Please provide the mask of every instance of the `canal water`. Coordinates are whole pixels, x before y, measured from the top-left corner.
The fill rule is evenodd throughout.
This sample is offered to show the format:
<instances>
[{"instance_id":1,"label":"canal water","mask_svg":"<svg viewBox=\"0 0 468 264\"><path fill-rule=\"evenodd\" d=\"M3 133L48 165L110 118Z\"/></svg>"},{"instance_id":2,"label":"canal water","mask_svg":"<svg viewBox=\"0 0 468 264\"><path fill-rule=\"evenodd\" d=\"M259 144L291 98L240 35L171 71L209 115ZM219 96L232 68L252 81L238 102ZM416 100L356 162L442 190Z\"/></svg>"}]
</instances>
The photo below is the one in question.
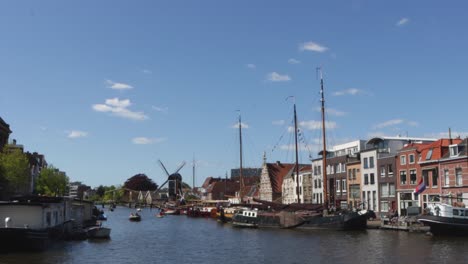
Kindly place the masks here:
<instances>
[{"instance_id":1,"label":"canal water","mask_svg":"<svg viewBox=\"0 0 468 264\"><path fill-rule=\"evenodd\" d=\"M167 216L163 218L154 217L158 210L142 209L142 222L131 222L127 219L132 209L119 206L114 212L106 211L108 218L104 225L112 228L111 239L60 242L55 244L47 251L38 253L16 253L0 254L0 264L9 263L107 263L111 264L124 263L213 263L226 264L257 263L402 263L468 263L468 256L467 252L468 238L432 237L424 234L382 230L369 230L353 232L337 231L319 231L260 229L244 229L234 228L228 224L221 224L211 219L197 218L189 218L185 216Z\"/></svg>"}]
</instances>

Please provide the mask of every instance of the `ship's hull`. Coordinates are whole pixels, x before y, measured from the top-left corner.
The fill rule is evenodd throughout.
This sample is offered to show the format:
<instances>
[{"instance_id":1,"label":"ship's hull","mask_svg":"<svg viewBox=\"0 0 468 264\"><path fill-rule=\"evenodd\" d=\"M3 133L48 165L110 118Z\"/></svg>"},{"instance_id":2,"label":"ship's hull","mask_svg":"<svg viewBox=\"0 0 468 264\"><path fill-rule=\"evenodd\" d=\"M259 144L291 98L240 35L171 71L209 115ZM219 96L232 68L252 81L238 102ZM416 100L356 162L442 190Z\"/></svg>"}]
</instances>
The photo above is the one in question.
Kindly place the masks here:
<instances>
[{"instance_id":1,"label":"ship's hull","mask_svg":"<svg viewBox=\"0 0 468 264\"><path fill-rule=\"evenodd\" d=\"M322 215L306 217L304 223L297 228L304 229L323 229L346 230L362 230L367 228L367 214L358 212L342 212L344 213L324 216Z\"/></svg>"},{"instance_id":2,"label":"ship's hull","mask_svg":"<svg viewBox=\"0 0 468 264\"><path fill-rule=\"evenodd\" d=\"M4 252L17 251L41 251L47 249L50 242L48 230L44 229L39 230L26 228L0 228L0 251Z\"/></svg>"},{"instance_id":3,"label":"ship's hull","mask_svg":"<svg viewBox=\"0 0 468 264\"><path fill-rule=\"evenodd\" d=\"M417 220L425 225L430 227L430 232L435 235L451 235L464 236L468 235L468 219L464 218L460 218L446 217L430 215L420 215Z\"/></svg>"}]
</instances>

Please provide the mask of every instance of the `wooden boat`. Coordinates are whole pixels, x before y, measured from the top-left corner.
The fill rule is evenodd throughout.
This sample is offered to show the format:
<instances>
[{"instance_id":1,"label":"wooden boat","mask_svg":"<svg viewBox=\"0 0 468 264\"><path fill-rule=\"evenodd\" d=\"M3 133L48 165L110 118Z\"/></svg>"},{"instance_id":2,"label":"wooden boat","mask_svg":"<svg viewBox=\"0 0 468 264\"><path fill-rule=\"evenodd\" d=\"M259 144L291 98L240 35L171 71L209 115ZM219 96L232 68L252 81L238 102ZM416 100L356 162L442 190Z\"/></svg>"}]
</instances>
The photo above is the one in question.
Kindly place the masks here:
<instances>
[{"instance_id":1,"label":"wooden boat","mask_svg":"<svg viewBox=\"0 0 468 264\"><path fill-rule=\"evenodd\" d=\"M417 221L425 225L430 227L430 232L435 235L468 235L468 209L461 203L456 203L452 205L440 202L433 202L428 204L424 214L417 217Z\"/></svg>"},{"instance_id":2,"label":"wooden boat","mask_svg":"<svg viewBox=\"0 0 468 264\"><path fill-rule=\"evenodd\" d=\"M104 227L100 226L94 226L86 229L86 231L88 238L96 238L101 239L110 238L111 228Z\"/></svg>"},{"instance_id":3,"label":"wooden boat","mask_svg":"<svg viewBox=\"0 0 468 264\"><path fill-rule=\"evenodd\" d=\"M132 221L138 222L141 221L141 216L137 213L131 213L129 217L129 220Z\"/></svg>"}]
</instances>

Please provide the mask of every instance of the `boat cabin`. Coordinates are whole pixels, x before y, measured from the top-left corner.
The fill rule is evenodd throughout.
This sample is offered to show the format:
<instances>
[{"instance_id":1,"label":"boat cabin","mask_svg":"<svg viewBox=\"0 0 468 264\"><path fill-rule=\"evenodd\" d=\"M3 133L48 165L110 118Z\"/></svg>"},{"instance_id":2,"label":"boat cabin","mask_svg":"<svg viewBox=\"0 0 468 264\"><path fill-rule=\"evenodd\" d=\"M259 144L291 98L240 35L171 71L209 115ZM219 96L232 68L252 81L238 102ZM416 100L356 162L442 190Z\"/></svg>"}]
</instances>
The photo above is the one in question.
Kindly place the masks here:
<instances>
[{"instance_id":1,"label":"boat cabin","mask_svg":"<svg viewBox=\"0 0 468 264\"><path fill-rule=\"evenodd\" d=\"M468 208L464 207L456 207L448 204L437 202L433 203L429 203L426 209L425 209L427 214L435 216L446 217L455 218L468 219Z\"/></svg>"}]
</instances>

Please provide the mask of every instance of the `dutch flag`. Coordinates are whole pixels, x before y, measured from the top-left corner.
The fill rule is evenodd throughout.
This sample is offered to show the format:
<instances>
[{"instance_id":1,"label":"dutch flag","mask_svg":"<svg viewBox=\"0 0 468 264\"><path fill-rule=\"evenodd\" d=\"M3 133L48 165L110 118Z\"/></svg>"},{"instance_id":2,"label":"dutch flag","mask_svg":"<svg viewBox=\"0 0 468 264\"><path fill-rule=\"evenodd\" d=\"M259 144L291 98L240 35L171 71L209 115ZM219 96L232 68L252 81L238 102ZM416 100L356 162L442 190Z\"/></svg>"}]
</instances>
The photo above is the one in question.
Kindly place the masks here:
<instances>
[{"instance_id":1,"label":"dutch flag","mask_svg":"<svg viewBox=\"0 0 468 264\"><path fill-rule=\"evenodd\" d=\"M423 192L426 188L426 186L425 182L424 182L422 177L421 177L417 186L415 190L415 194L419 194Z\"/></svg>"}]
</instances>

